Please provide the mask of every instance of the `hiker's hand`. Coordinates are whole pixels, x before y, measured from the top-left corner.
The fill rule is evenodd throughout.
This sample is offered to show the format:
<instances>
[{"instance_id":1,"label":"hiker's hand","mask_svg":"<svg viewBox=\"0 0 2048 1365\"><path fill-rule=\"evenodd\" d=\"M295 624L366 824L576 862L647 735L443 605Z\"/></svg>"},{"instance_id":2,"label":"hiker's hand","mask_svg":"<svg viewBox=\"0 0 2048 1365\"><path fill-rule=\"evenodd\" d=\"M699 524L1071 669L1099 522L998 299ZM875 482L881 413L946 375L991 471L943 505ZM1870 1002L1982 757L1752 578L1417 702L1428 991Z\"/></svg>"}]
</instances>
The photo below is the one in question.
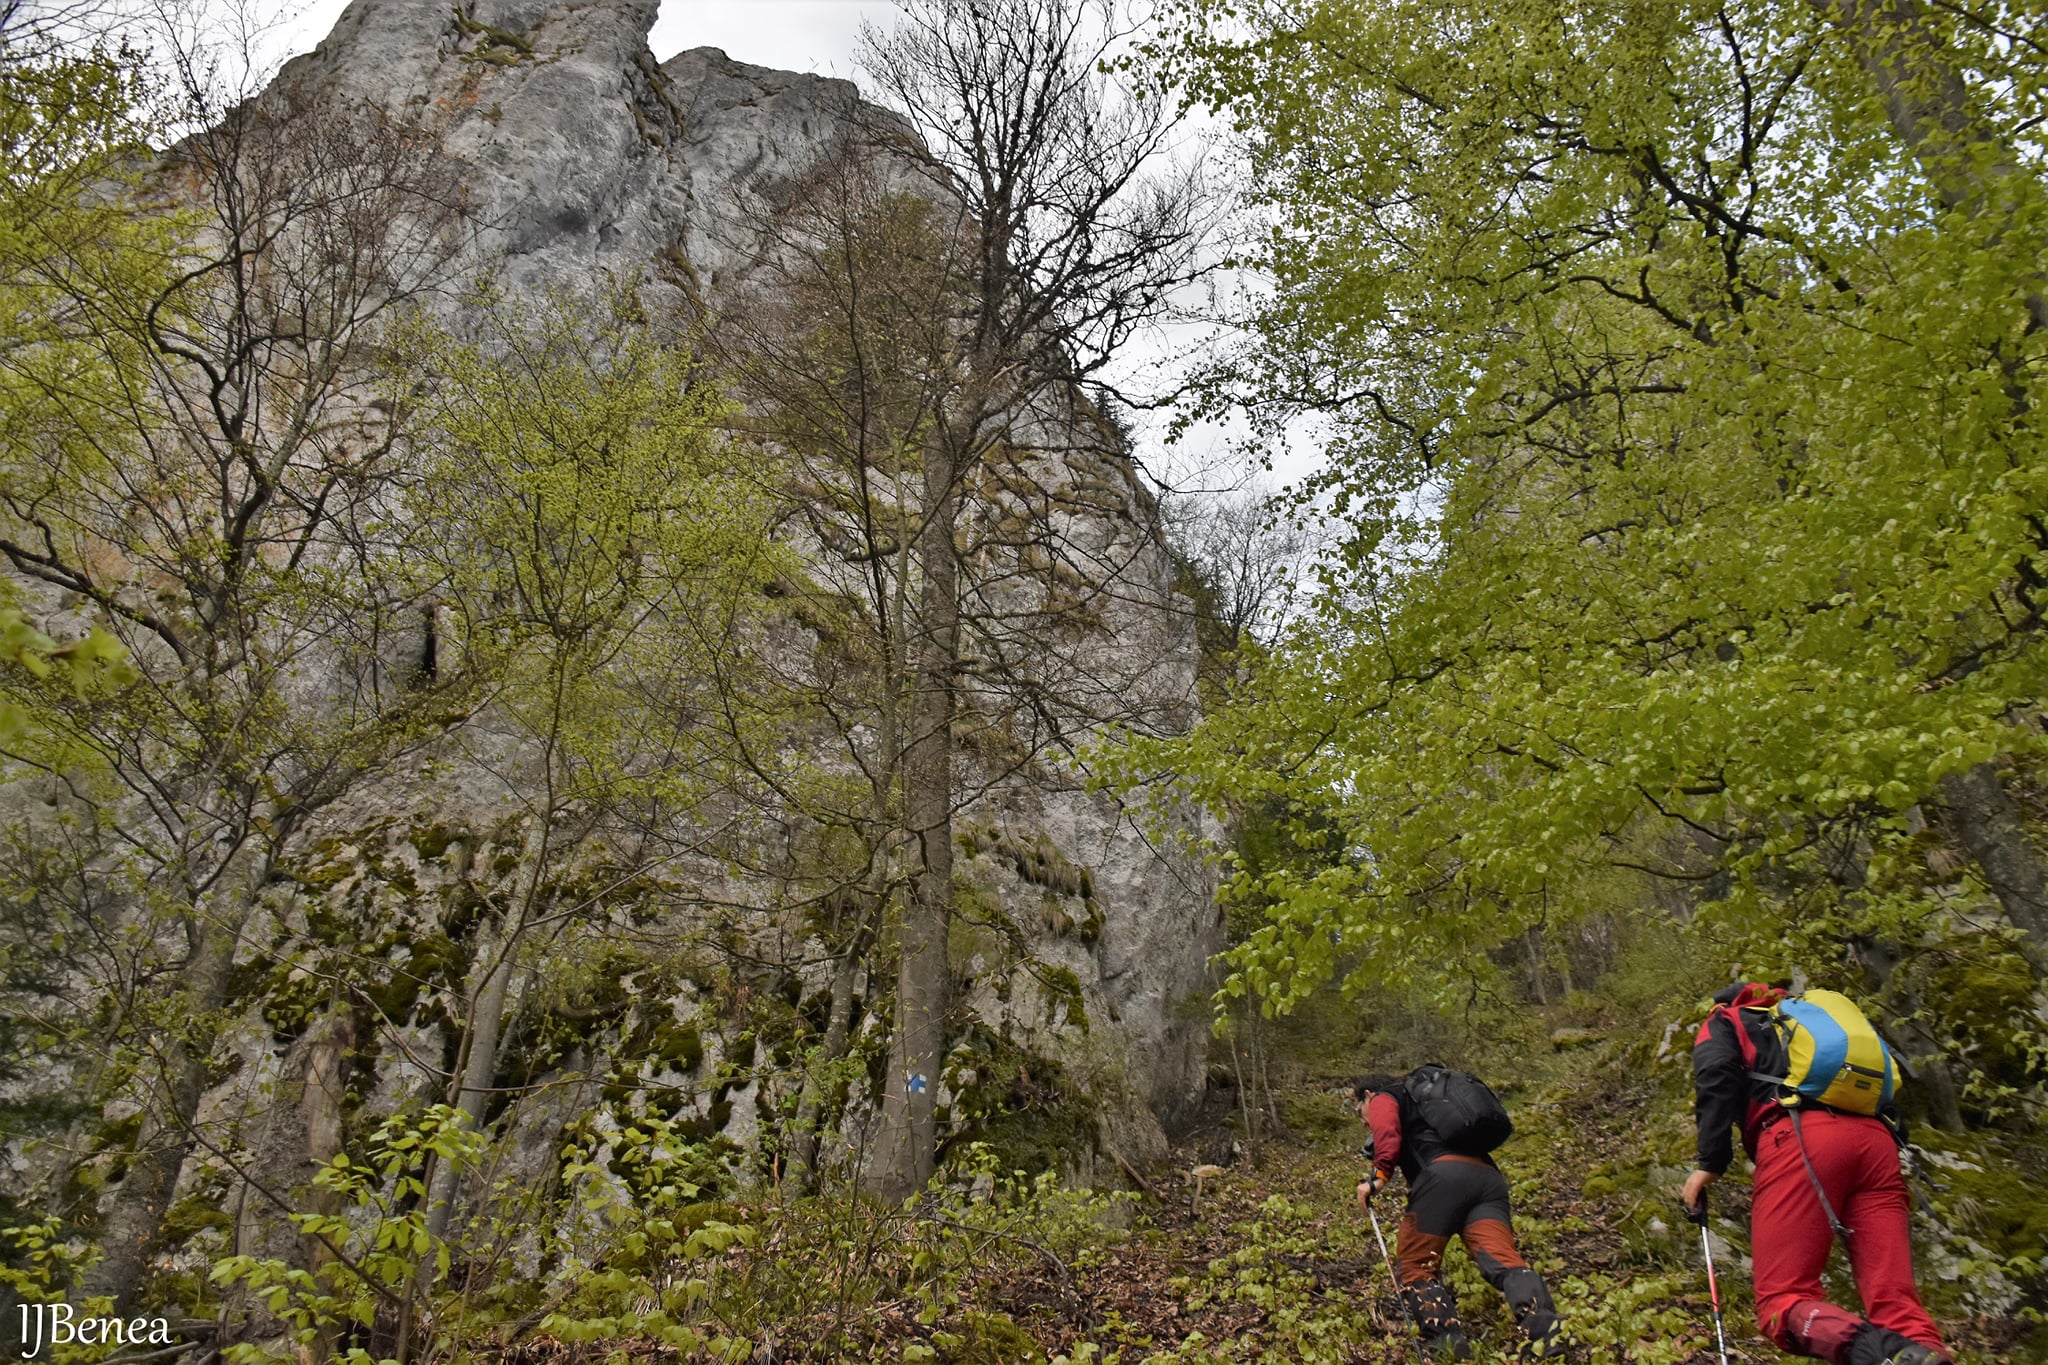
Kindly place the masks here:
<instances>
[{"instance_id":1,"label":"hiker's hand","mask_svg":"<svg viewBox=\"0 0 2048 1365\"><path fill-rule=\"evenodd\" d=\"M1357 1201L1361 1212L1365 1212L1374 1196L1388 1184L1387 1177L1374 1174L1359 1182L1357 1186Z\"/></svg>"},{"instance_id":2,"label":"hiker's hand","mask_svg":"<svg viewBox=\"0 0 2048 1365\"><path fill-rule=\"evenodd\" d=\"M1715 1174L1697 1169L1688 1177L1681 1194L1681 1199L1687 1218L1694 1223L1704 1226L1707 1218L1707 1188L1718 1178Z\"/></svg>"}]
</instances>

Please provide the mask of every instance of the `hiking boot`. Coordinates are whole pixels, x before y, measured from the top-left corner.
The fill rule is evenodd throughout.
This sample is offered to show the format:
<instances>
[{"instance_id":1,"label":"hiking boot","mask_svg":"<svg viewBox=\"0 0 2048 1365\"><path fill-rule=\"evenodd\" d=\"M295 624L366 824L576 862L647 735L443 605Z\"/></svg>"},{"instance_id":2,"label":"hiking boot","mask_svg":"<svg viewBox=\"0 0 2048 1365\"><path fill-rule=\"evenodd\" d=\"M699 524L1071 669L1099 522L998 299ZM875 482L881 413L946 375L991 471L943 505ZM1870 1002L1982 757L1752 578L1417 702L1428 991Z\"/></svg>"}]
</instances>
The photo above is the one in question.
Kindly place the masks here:
<instances>
[{"instance_id":1,"label":"hiking boot","mask_svg":"<svg viewBox=\"0 0 2048 1365\"><path fill-rule=\"evenodd\" d=\"M1547 1360L1563 1355L1567 1349L1567 1343L1558 1325L1553 1321L1552 1325L1540 1334L1533 1336L1520 1347L1517 1353L1517 1359L1525 1361Z\"/></svg>"},{"instance_id":2,"label":"hiking boot","mask_svg":"<svg viewBox=\"0 0 2048 1365\"><path fill-rule=\"evenodd\" d=\"M1914 1341L1888 1329L1872 1324L1864 1324L1856 1333L1851 1342L1847 1358L1848 1365L1952 1365L1950 1357L1939 1349Z\"/></svg>"},{"instance_id":3,"label":"hiking boot","mask_svg":"<svg viewBox=\"0 0 2048 1365\"><path fill-rule=\"evenodd\" d=\"M1952 1365L1950 1358L1937 1349L1921 1343L1909 1341L1881 1360L1880 1365Z\"/></svg>"},{"instance_id":4,"label":"hiking boot","mask_svg":"<svg viewBox=\"0 0 2048 1365\"><path fill-rule=\"evenodd\" d=\"M1441 1361L1455 1360L1462 1361L1471 1359L1474 1349L1461 1331L1451 1330L1425 1340L1425 1345L1432 1360Z\"/></svg>"}]
</instances>

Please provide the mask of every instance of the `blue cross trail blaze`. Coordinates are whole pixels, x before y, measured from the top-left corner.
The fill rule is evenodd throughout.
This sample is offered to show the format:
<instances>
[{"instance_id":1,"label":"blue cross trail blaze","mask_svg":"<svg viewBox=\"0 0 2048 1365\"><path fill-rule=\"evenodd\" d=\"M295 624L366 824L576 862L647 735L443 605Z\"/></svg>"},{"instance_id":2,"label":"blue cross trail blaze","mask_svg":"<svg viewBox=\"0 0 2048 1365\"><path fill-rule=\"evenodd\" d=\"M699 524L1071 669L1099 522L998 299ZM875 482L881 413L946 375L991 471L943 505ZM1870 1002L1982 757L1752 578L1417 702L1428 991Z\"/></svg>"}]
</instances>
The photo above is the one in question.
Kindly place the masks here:
<instances>
[{"instance_id":1,"label":"blue cross trail blaze","mask_svg":"<svg viewBox=\"0 0 2048 1365\"><path fill-rule=\"evenodd\" d=\"M910 1073L907 1077L906 1083L908 1094L923 1094L928 1088L928 1081L926 1076L921 1073Z\"/></svg>"}]
</instances>

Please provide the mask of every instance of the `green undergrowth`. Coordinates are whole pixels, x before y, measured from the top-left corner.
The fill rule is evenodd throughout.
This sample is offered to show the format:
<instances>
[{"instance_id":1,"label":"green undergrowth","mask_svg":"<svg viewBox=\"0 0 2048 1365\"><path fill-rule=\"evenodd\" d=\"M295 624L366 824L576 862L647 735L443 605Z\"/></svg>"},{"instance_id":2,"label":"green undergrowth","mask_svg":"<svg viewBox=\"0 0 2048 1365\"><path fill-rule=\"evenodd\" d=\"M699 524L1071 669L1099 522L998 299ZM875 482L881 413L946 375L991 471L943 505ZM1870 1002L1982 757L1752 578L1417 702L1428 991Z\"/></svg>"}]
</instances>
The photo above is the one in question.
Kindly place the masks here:
<instances>
[{"instance_id":1,"label":"green undergrowth","mask_svg":"<svg viewBox=\"0 0 2048 1365\"><path fill-rule=\"evenodd\" d=\"M1008 1359L1126 1365L1274 1360L1385 1365L1418 1359L1378 1244L1353 1203L1361 1135L1347 1087L1356 1072L1442 1060L1494 1079L1516 1115L1517 1133L1497 1156L1511 1183L1522 1251L1553 1287L1576 1363L1705 1365L1718 1359L1699 1230L1682 1218L1676 1195L1694 1158L1689 1045L1715 973L1658 943L1620 952L1595 989L1558 990L1549 1006L1478 1000L1463 1016L1391 990L1368 1002L1320 999L1292 1020L1265 1023L1278 1124L1241 1131L1251 1157L1205 1178L1198 1208L1189 1152L1138 1206L1133 1230L1078 1280L1070 1300L1025 1295L1012 1320L1034 1342ZM2042 1255L2048 1239L2044 1144L2021 1122L1949 1134L1921 1122L1915 1130L1916 1250L1923 1294L1963 1365L2006 1365L2048 1359ZM1731 1361L1788 1362L1756 1329L1749 1272L1747 1162L1714 1189L1711 1237ZM1513 1359L1522 1341L1505 1305L1454 1241L1444 1266L1482 1360ZM1845 1255L1838 1250L1825 1279L1831 1298L1856 1306ZM1391 1244L1403 1192L1398 1183L1379 1216Z\"/></svg>"},{"instance_id":2,"label":"green undergrowth","mask_svg":"<svg viewBox=\"0 0 2048 1365\"><path fill-rule=\"evenodd\" d=\"M1552 1286L1577 1362L1702 1365L1717 1358L1699 1231L1680 1216L1675 1199L1693 1150L1683 1046L1673 1059L1632 1071L1636 1048L1618 1046L1575 1056L1519 1086L1516 1136L1497 1156L1511 1180L1521 1249ZM1293 1138L1267 1144L1260 1169L1234 1168L1214 1180L1212 1210L1201 1224L1157 1214L1136 1233L1136 1243L1185 1266L1163 1284L1180 1311L1152 1315L1166 1331L1090 1331L1065 1344L1070 1358L1124 1362L1284 1360L1387 1363L1417 1358L1372 1232L1349 1202L1356 1173L1355 1132L1302 1137L1303 1118L1334 1105L1327 1086L1282 1091ZM1914 1226L1924 1294L1964 1365L1999 1365L2043 1359L2039 1260L2011 1249L2039 1239L2041 1180L2011 1159L2012 1138L1979 1138L1953 1143L1971 1154L1955 1155ZM1712 1233L1731 1359L1750 1362L1788 1361L1756 1331L1749 1280L1746 1178L1734 1177L1717 1188ZM1504 1304L1455 1241L1444 1268L1483 1359L1510 1359L1522 1343ZM1826 1279L1832 1298L1854 1306L1853 1285L1839 1251ZM1379 1218L1391 1244L1402 1191L1398 1183ZM1995 1169L2005 1188L1995 1199L1983 1187ZM1215 1254L1190 1256L1189 1243Z\"/></svg>"},{"instance_id":3,"label":"green undergrowth","mask_svg":"<svg viewBox=\"0 0 2048 1365\"><path fill-rule=\"evenodd\" d=\"M446 1130L390 1124L358 1158L338 1161L320 1180L356 1212L315 1221L367 1281L331 1261L313 1277L244 1256L215 1269L215 1284L260 1298L299 1338L238 1350L239 1361L288 1360L320 1340L357 1365L381 1358L377 1305L412 1282L421 1255L438 1261L449 1290L424 1307L444 1358L524 1365L609 1365L609 1361L867 1361L922 1365L1222 1365L1254 1361L1379 1365L1420 1361L1371 1225L1353 1204L1361 1133L1338 1072L1344 1055L1292 1057L1272 1099L1283 1123L1251 1134L1250 1158L1197 1174L1193 1151L1148 1171L1144 1193L1092 1194L1010 1167L988 1144L960 1148L920 1203L886 1208L837 1183L811 1196L769 1188L715 1193L704 1185L699 1151L676 1126L646 1119L612 1137L607 1155L575 1149L563 1175L579 1198L533 1220L452 1227L444 1242L429 1236L414 1204L425 1150L470 1159ZM1521 1021L1537 1037L1569 1026L1597 1036L1523 1051L1517 1071L1500 1071L1513 1030L1490 1024L1444 1055L1502 1077L1518 1127L1497 1158L1511 1181L1520 1246L1554 1290L1577 1365L1710 1365L1717 1360L1698 1233L1678 1215L1676 1190L1690 1164L1688 1035L1669 1036L1590 998ZM1926 1137L1928 1206L1915 1222L1923 1289L1964 1365L2008 1365L2041 1359L2043 1183L2031 1134L2002 1131ZM1746 1179L1717 1186L1713 1234L1732 1362L1785 1360L1756 1333L1747 1270ZM1513 1359L1521 1340L1504 1304L1455 1241L1444 1268L1482 1362ZM1390 1245L1404 1192L1397 1182L1377 1211ZM1834 1298L1854 1303L1840 1257L1827 1280Z\"/></svg>"},{"instance_id":4,"label":"green undergrowth","mask_svg":"<svg viewBox=\"0 0 2048 1365\"><path fill-rule=\"evenodd\" d=\"M1702 998L1623 961L1598 984L1532 1007L1479 999L1462 1015L1390 989L1370 1001L1316 1000L1292 1020L1262 1022L1256 1101L1224 1104L1241 1157L1220 1166L1213 1139L1139 1172L1144 1189L1111 1194L1064 1187L1058 1148L1091 1140L1045 1121L1065 1083L1056 1072L1028 1067L1035 1103L999 1105L1042 1142L1045 1171L1027 1170L1009 1143L966 1141L949 1150L935 1185L910 1207L883 1207L837 1179L813 1194L729 1180L721 1155L682 1122L653 1109L567 1143L556 1186L498 1190L501 1215L433 1231L420 1213L429 1157L472 1164L477 1156L443 1114L387 1123L319 1176L339 1211L303 1221L334 1248L312 1273L245 1255L214 1267L208 1313L259 1302L287 1334L237 1351L238 1361L291 1360L314 1346L359 1365L389 1354L384 1312L434 1263L441 1288L419 1308L443 1359L526 1365L609 1365L609 1361L868 1361L907 1365L1212 1365L1265 1360L1321 1365L1421 1365L1372 1226L1353 1204L1362 1134L1347 1089L1353 1074L1441 1060L1496 1080L1517 1121L1497 1160L1510 1181L1521 1249L1554 1290L1576 1365L1717 1365L1699 1232L1681 1218L1675 1197L1693 1158L1689 1050ZM1920 1127L1915 1236L1924 1294L1964 1365L2014 1365L2048 1358L2043 1250L2048 1244L2048 1172L2042 1141L2018 1119L1956 1135ZM1746 1166L1714 1189L1713 1239L1732 1363L1763 1365L1786 1360L1756 1332L1749 1279ZM1505 1305L1454 1241L1444 1268L1482 1362L1511 1359L1522 1343ZM74 1273L46 1232L15 1229L24 1256L50 1286ZM979 1059L977 1076L1013 1098L1027 1076ZM1853 1287L1839 1254L1826 1279L1832 1297L1853 1306ZM1405 1191L1397 1183L1377 1210L1390 1245Z\"/></svg>"},{"instance_id":5,"label":"green undergrowth","mask_svg":"<svg viewBox=\"0 0 2048 1365\"><path fill-rule=\"evenodd\" d=\"M1046 1358L1034 1335L1011 1316L1016 1285L1033 1285L1051 1305L1072 1302L1077 1286L1127 1234L1129 1197L1064 1188L1056 1176L1005 1168L989 1145L967 1146L925 1195L901 1208L881 1205L841 1182L804 1196L772 1188L718 1193L705 1183L719 1163L678 1124L652 1115L565 1150L563 1199L524 1202L516 1186L493 1190L497 1213L436 1230L421 1210L431 1158L477 1170L483 1148L450 1110L436 1107L417 1120L387 1122L358 1156L339 1155L314 1182L335 1197L339 1212L294 1220L333 1252L310 1271L284 1261L237 1254L214 1265L215 1308L259 1303L275 1326L270 1336L231 1348L233 1365L278 1365L325 1353L352 1365L378 1365L392 1354L389 1306L404 1301L429 1266L440 1288L417 1303L418 1338L433 1342L431 1359L530 1365L606 1365L620 1361L944 1361L972 1365Z\"/></svg>"}]
</instances>

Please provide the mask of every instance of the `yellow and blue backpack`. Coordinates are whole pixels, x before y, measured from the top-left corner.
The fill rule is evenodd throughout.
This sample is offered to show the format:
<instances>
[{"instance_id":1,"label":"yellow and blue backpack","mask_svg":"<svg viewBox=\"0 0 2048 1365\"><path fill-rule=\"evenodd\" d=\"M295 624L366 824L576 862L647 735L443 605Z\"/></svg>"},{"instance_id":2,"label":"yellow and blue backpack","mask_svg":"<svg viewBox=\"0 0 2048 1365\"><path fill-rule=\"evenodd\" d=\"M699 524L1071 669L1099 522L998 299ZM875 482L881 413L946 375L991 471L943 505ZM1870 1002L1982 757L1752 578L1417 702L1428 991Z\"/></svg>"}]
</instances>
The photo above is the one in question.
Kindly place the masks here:
<instances>
[{"instance_id":1,"label":"yellow and blue backpack","mask_svg":"<svg viewBox=\"0 0 2048 1365\"><path fill-rule=\"evenodd\" d=\"M1781 1075L1753 1068L1750 1077L1777 1086L1779 1103L1789 1107L1816 1105L1847 1113L1874 1116L1890 1105L1899 1084L1899 1069L1889 1048L1854 1002L1838 992L1815 988L1762 1008L1783 1047L1785 1070ZM1746 1045L1745 1030L1737 1029L1738 1035ZM1746 1058L1754 1068L1757 1060Z\"/></svg>"}]
</instances>

